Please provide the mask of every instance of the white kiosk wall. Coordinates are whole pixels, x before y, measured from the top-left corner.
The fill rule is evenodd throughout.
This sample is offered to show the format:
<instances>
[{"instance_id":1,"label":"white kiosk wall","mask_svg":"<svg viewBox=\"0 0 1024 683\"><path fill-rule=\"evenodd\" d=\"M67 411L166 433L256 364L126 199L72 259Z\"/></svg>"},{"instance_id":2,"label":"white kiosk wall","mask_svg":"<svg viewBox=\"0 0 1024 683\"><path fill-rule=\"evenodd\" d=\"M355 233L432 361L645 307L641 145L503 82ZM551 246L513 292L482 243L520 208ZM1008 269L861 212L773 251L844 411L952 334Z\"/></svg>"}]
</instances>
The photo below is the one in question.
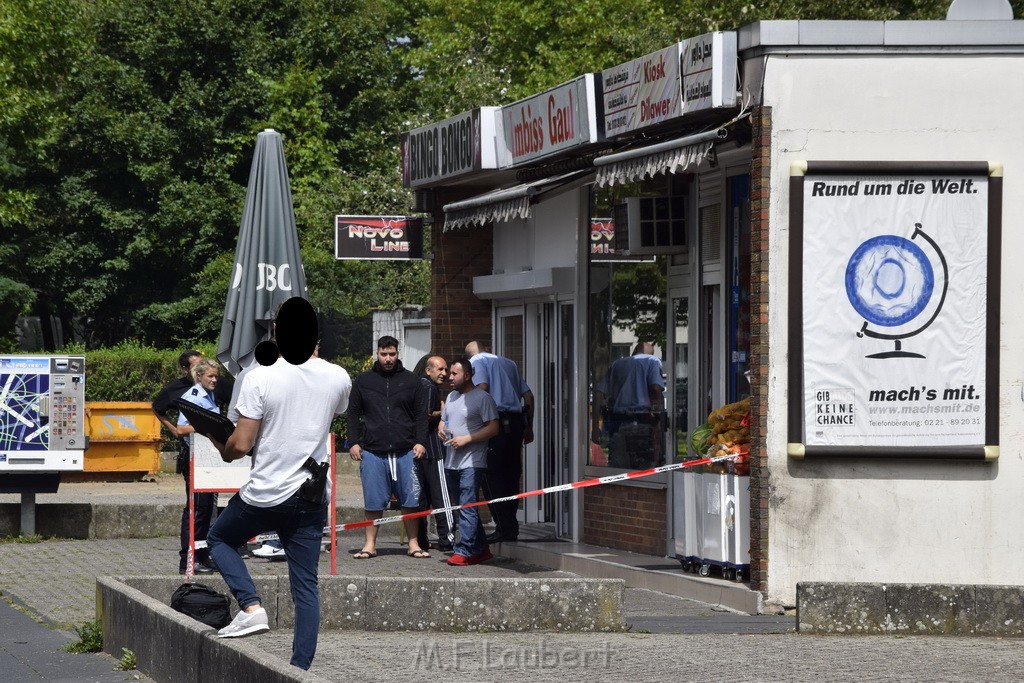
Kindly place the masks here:
<instances>
[{"instance_id":1,"label":"white kiosk wall","mask_svg":"<svg viewBox=\"0 0 1024 683\"><path fill-rule=\"evenodd\" d=\"M763 104L771 107L770 292L767 454L770 478L768 599L793 605L798 581L817 581L1000 584L1024 572L1024 547L1019 541L1019 520L1024 512L1019 483L1024 475L1021 442L1024 417L1020 378L1024 377L1024 321L1006 312L1024 289L1024 270L1009 261L1024 250L1024 183L1018 173L1007 172L1004 182L1001 298L1005 301L1001 323L999 395L1001 456L995 463L865 459L800 461L787 457L787 343L788 307L787 272L799 264L788 263L789 165L798 160L995 161L1012 170L1024 162L1024 139L1019 134L1016 113L1024 110L1024 89L1009 86L1019 81L1023 58L947 52L941 55L789 54L782 58L768 58L764 68Z\"/></svg>"}]
</instances>

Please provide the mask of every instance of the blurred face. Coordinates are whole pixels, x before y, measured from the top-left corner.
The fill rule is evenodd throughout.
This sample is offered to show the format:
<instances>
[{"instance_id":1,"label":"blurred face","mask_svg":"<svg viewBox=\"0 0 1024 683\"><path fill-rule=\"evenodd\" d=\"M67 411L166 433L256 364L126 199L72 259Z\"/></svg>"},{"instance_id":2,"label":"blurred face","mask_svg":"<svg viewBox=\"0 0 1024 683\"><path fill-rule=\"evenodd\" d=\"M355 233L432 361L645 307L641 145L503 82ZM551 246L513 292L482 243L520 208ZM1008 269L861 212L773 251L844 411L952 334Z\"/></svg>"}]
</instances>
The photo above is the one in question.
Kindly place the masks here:
<instances>
[{"instance_id":1,"label":"blurred face","mask_svg":"<svg viewBox=\"0 0 1024 683\"><path fill-rule=\"evenodd\" d=\"M217 383L218 377L218 370L211 368L203 372L205 373L199 377L199 382L204 389L208 391L213 391Z\"/></svg>"},{"instance_id":2,"label":"blurred face","mask_svg":"<svg viewBox=\"0 0 1024 683\"><path fill-rule=\"evenodd\" d=\"M398 351L396 347L385 347L377 349L377 359L384 371L390 371L394 369L398 358Z\"/></svg>"},{"instance_id":3,"label":"blurred face","mask_svg":"<svg viewBox=\"0 0 1024 683\"><path fill-rule=\"evenodd\" d=\"M182 366L182 372L187 375L191 375L192 368L198 363L201 358L200 354L198 355L188 357L188 364L187 368Z\"/></svg>"},{"instance_id":4,"label":"blurred face","mask_svg":"<svg viewBox=\"0 0 1024 683\"><path fill-rule=\"evenodd\" d=\"M436 385L441 386L447 383L448 377L448 368L446 362L442 359L433 359L427 363L425 370L427 375Z\"/></svg>"},{"instance_id":5,"label":"blurred face","mask_svg":"<svg viewBox=\"0 0 1024 683\"><path fill-rule=\"evenodd\" d=\"M472 386L471 376L466 372L461 363L456 363L451 366L450 374L453 387L456 391L462 392L465 386Z\"/></svg>"}]
</instances>

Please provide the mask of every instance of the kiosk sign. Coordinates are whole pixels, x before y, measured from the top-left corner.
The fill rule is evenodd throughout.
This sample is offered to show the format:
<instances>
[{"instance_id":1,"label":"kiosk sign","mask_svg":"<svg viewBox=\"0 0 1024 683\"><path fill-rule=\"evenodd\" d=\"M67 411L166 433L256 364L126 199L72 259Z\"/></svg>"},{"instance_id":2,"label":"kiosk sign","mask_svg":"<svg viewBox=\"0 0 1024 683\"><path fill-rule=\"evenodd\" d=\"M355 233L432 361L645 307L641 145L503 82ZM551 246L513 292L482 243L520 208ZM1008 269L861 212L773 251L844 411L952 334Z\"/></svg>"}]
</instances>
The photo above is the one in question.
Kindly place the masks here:
<instances>
[{"instance_id":1,"label":"kiosk sign","mask_svg":"<svg viewBox=\"0 0 1024 683\"><path fill-rule=\"evenodd\" d=\"M678 43L661 50L605 70L601 73L604 104L604 132L607 137L611 137L663 122L679 116L681 109L679 66L682 43Z\"/></svg>"}]
</instances>

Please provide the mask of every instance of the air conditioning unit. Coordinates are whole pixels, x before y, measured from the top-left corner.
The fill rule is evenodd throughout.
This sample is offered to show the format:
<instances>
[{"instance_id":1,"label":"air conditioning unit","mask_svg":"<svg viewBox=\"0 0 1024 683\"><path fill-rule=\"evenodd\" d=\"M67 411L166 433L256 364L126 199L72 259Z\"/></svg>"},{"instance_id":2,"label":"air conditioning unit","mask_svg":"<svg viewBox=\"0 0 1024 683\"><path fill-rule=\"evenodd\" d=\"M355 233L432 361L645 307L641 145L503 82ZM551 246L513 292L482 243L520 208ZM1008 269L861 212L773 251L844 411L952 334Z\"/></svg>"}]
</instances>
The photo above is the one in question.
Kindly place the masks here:
<instances>
[{"instance_id":1,"label":"air conditioning unit","mask_svg":"<svg viewBox=\"0 0 1024 683\"><path fill-rule=\"evenodd\" d=\"M686 199L682 195L667 197L629 197L614 207L614 216L616 229L616 253L625 253L631 255L676 253L686 247Z\"/></svg>"}]
</instances>

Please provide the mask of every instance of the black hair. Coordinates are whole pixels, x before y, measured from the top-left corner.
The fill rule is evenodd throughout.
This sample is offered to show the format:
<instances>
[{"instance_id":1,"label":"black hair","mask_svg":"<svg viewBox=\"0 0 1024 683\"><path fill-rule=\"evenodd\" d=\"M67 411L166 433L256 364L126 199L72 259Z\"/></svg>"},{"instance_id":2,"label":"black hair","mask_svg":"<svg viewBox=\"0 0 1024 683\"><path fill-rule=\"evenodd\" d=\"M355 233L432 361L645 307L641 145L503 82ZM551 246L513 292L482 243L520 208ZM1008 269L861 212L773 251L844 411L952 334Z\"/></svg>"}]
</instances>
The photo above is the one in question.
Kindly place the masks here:
<instances>
[{"instance_id":1,"label":"black hair","mask_svg":"<svg viewBox=\"0 0 1024 683\"><path fill-rule=\"evenodd\" d=\"M194 350L188 350L180 355L178 361L179 367L185 369L189 369L191 364L190 362L193 357L202 356L201 352Z\"/></svg>"},{"instance_id":2,"label":"black hair","mask_svg":"<svg viewBox=\"0 0 1024 683\"><path fill-rule=\"evenodd\" d=\"M461 365L464 371L468 377L472 378L475 371L468 357L462 356L451 363L450 366L456 364Z\"/></svg>"},{"instance_id":3,"label":"black hair","mask_svg":"<svg viewBox=\"0 0 1024 683\"><path fill-rule=\"evenodd\" d=\"M377 345L377 349L381 349L393 347L398 349L399 344L397 339L392 336L388 335L384 335L378 340Z\"/></svg>"}]
</instances>

